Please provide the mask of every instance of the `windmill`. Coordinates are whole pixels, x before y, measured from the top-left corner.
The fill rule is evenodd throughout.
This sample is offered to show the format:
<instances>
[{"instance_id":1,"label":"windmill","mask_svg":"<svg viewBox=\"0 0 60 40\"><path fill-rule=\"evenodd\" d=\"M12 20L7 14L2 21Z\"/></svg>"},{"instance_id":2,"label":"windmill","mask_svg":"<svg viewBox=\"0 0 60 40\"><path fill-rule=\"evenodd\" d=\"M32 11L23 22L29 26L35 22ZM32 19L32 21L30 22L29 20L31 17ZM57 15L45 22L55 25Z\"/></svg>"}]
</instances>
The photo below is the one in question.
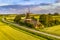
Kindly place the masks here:
<instances>
[{"instance_id":1,"label":"windmill","mask_svg":"<svg viewBox=\"0 0 60 40\"><path fill-rule=\"evenodd\" d=\"M32 24L34 28L44 28L44 27L39 21L39 19L36 20L32 18L34 16L31 17L30 13L31 15L30 8L27 8L27 11L25 15L25 19L24 22Z\"/></svg>"},{"instance_id":2,"label":"windmill","mask_svg":"<svg viewBox=\"0 0 60 40\"><path fill-rule=\"evenodd\" d=\"M27 8L27 11L25 15L26 15L26 19L30 19L30 13L31 15L30 8Z\"/></svg>"},{"instance_id":3,"label":"windmill","mask_svg":"<svg viewBox=\"0 0 60 40\"><path fill-rule=\"evenodd\" d=\"M25 22L31 22L31 20L32 20L30 16L31 12L30 13L30 8L27 8L27 11L25 15Z\"/></svg>"}]
</instances>

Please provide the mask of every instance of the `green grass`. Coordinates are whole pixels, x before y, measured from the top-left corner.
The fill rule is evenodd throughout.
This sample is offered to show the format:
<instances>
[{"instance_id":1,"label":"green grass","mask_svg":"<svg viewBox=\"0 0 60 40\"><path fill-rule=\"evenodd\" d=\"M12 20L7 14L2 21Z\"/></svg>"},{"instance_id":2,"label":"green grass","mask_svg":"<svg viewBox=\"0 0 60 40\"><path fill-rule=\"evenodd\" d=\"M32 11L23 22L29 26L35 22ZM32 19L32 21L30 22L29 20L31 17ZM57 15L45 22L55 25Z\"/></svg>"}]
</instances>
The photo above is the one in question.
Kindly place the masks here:
<instances>
[{"instance_id":1,"label":"green grass","mask_svg":"<svg viewBox=\"0 0 60 40\"><path fill-rule=\"evenodd\" d=\"M60 25L55 25L57 26L47 27L49 28L44 28L42 31L49 33L60 36Z\"/></svg>"},{"instance_id":2,"label":"green grass","mask_svg":"<svg viewBox=\"0 0 60 40\"><path fill-rule=\"evenodd\" d=\"M18 30L12 28L11 26L4 23L0 21L0 40L47 40L41 37L38 38L33 35L29 34L28 34L25 32L21 30L18 31Z\"/></svg>"}]
</instances>

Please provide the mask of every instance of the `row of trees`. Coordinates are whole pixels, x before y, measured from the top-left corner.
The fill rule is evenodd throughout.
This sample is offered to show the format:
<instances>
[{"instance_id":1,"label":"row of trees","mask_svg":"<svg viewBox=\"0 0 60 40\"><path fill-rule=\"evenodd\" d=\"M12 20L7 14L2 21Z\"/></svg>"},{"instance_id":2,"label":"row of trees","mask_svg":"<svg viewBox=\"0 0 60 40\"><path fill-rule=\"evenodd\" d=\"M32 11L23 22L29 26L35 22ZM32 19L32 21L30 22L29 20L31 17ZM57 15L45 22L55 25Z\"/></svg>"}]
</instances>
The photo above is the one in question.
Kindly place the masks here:
<instances>
[{"instance_id":1,"label":"row of trees","mask_svg":"<svg viewBox=\"0 0 60 40\"><path fill-rule=\"evenodd\" d=\"M52 15L48 14L49 15L43 14L41 16L40 14L39 21L40 22L46 27L48 27L60 24L60 22L57 20L53 20ZM15 23L18 23L22 25L31 26L32 28L33 25L28 23L24 23L20 21L21 19L21 15L17 15L14 20ZM37 20L36 18L32 17L32 19ZM56 14L57 14L57 13L56 12Z\"/></svg>"},{"instance_id":2,"label":"row of trees","mask_svg":"<svg viewBox=\"0 0 60 40\"><path fill-rule=\"evenodd\" d=\"M54 15L55 16L60 15L60 14L56 12L56 13L53 14L49 13L47 14L50 15Z\"/></svg>"},{"instance_id":3,"label":"row of trees","mask_svg":"<svg viewBox=\"0 0 60 40\"><path fill-rule=\"evenodd\" d=\"M39 21L45 26L48 27L60 24L60 22L57 20L53 20L52 16L51 15L47 15L44 14L40 15Z\"/></svg>"},{"instance_id":4,"label":"row of trees","mask_svg":"<svg viewBox=\"0 0 60 40\"><path fill-rule=\"evenodd\" d=\"M27 26L32 28L34 26L32 24L25 22L21 21L21 17L25 16L23 15L24 16L20 15L17 15L14 20L15 23L22 25ZM33 19L35 18L33 17L32 17Z\"/></svg>"},{"instance_id":5,"label":"row of trees","mask_svg":"<svg viewBox=\"0 0 60 40\"><path fill-rule=\"evenodd\" d=\"M19 23L19 22L21 19L21 15L17 15L14 20L15 23Z\"/></svg>"}]
</instances>

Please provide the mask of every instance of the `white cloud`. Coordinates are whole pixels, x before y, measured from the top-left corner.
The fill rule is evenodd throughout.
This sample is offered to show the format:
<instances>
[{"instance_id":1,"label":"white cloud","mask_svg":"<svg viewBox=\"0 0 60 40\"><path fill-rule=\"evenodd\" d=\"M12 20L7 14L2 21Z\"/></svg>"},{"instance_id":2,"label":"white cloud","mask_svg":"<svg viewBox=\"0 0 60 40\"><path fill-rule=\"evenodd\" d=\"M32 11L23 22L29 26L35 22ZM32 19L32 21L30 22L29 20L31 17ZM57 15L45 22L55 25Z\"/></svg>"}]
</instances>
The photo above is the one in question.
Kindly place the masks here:
<instances>
[{"instance_id":1,"label":"white cloud","mask_svg":"<svg viewBox=\"0 0 60 40\"><path fill-rule=\"evenodd\" d=\"M54 6L60 6L60 3L54 3L56 4L51 4Z\"/></svg>"},{"instance_id":2,"label":"white cloud","mask_svg":"<svg viewBox=\"0 0 60 40\"><path fill-rule=\"evenodd\" d=\"M8 4L2 4L4 3L0 4L0 6L1 6L10 5Z\"/></svg>"}]
</instances>

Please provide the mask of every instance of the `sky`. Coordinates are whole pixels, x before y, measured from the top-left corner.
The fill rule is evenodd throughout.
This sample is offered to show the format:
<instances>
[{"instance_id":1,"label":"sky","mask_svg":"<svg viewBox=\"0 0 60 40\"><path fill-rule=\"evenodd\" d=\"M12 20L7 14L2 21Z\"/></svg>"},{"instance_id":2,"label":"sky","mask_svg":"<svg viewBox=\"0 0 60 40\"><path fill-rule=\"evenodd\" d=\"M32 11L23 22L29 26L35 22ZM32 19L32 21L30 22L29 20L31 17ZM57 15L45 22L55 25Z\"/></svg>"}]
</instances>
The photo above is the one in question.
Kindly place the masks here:
<instances>
[{"instance_id":1,"label":"sky","mask_svg":"<svg viewBox=\"0 0 60 40\"><path fill-rule=\"evenodd\" d=\"M57 1L55 0L0 0L0 6L9 5L34 5L42 3L55 3Z\"/></svg>"}]
</instances>

